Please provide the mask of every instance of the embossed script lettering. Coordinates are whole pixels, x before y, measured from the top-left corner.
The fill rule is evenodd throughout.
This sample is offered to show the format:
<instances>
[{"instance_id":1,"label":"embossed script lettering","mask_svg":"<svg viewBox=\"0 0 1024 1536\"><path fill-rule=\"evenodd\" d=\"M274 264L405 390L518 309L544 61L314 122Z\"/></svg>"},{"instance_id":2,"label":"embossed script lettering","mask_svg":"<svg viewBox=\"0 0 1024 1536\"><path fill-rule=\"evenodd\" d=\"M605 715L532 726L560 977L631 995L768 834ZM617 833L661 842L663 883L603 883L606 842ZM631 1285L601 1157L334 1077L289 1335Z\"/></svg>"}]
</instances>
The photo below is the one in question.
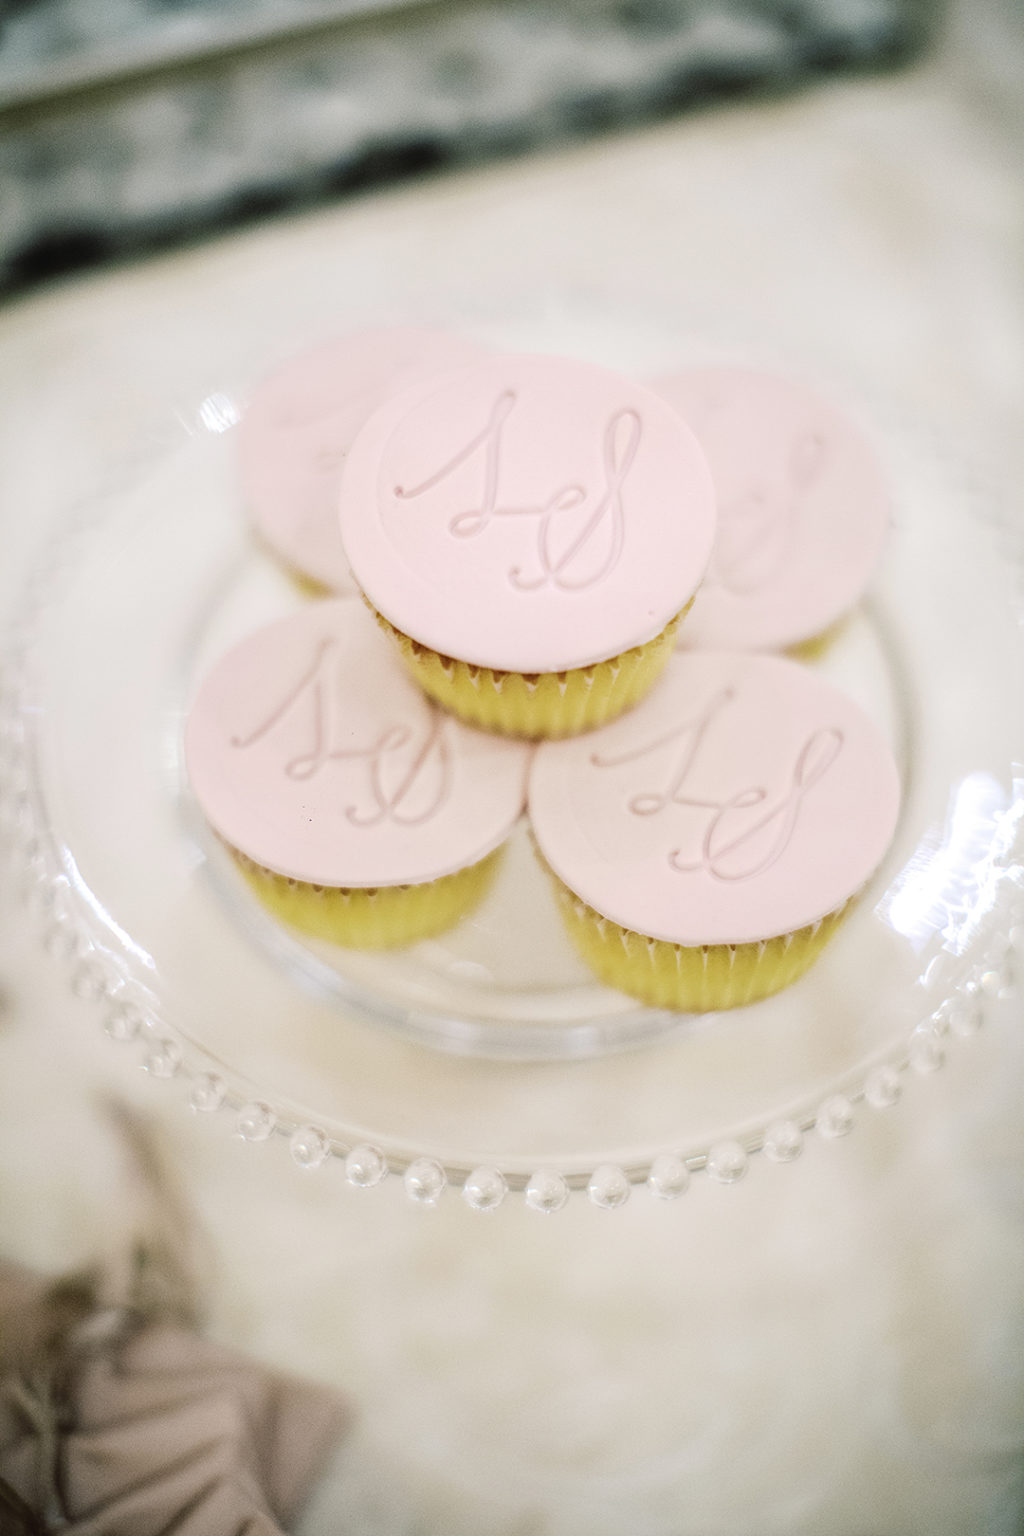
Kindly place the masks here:
<instances>
[{"instance_id":1,"label":"embossed script lettering","mask_svg":"<svg viewBox=\"0 0 1024 1536\"><path fill-rule=\"evenodd\" d=\"M705 581L740 596L756 593L774 580L790 555L797 535L805 496L820 475L826 456L825 438L818 429L808 429L793 441L786 472L781 482L773 485L755 481L730 502L723 502L719 509L719 521L714 554Z\"/></svg>"},{"instance_id":2,"label":"embossed script lettering","mask_svg":"<svg viewBox=\"0 0 1024 1536\"><path fill-rule=\"evenodd\" d=\"M386 820L409 827L423 825L439 811L451 792L452 764L445 719L432 708L427 733L418 741L412 726L398 723L384 727L373 741L356 747L337 744L343 735L337 671L342 659L338 642L328 638L319 644L308 668L263 721L250 734L231 736L231 746L246 750L275 730L286 718L295 714L305 719L307 735L304 749L284 759L284 775L299 782L312 778L328 763L356 761L366 763L365 790L359 801L345 806L344 814L353 827L370 828Z\"/></svg>"},{"instance_id":3,"label":"embossed script lettering","mask_svg":"<svg viewBox=\"0 0 1024 1536\"><path fill-rule=\"evenodd\" d=\"M431 475L413 487L395 486L394 493L399 500L411 501L428 493L477 456L481 459L482 481L478 505L456 513L448 523L449 532L456 538L473 538L484 532L496 517L527 517L535 519L535 552L537 567L531 574L517 564L507 571L510 584L521 591L534 591L552 584L565 592L583 590L598 584L615 568L620 558L625 535L623 487L639 448L643 428L638 413L629 408L614 412L606 424L602 444L604 484L592 499L586 486L572 481L557 488L539 505L515 506L503 504L500 491L503 428L517 403L516 391L506 390L498 395L485 425L468 443ZM580 524L561 549L556 549L556 535L565 528L566 516L593 501ZM587 565L594 546L603 551L596 570Z\"/></svg>"},{"instance_id":4,"label":"embossed script lettering","mask_svg":"<svg viewBox=\"0 0 1024 1536\"><path fill-rule=\"evenodd\" d=\"M592 754L590 761L596 768L613 768L644 759L674 743L681 747L665 789L633 794L627 807L636 816L656 815L672 805L708 813L697 859L684 860L680 847L670 849L666 858L673 869L682 874L702 871L722 881L749 880L765 872L781 858L793 837L804 799L834 763L844 745L843 733L836 727L824 727L812 733L803 744L795 762L787 790L770 805L768 789L755 783L721 799L699 798L686 793L686 785L706 736L723 710L735 699L735 690L726 687L715 694L703 712L642 747L614 757Z\"/></svg>"}]
</instances>

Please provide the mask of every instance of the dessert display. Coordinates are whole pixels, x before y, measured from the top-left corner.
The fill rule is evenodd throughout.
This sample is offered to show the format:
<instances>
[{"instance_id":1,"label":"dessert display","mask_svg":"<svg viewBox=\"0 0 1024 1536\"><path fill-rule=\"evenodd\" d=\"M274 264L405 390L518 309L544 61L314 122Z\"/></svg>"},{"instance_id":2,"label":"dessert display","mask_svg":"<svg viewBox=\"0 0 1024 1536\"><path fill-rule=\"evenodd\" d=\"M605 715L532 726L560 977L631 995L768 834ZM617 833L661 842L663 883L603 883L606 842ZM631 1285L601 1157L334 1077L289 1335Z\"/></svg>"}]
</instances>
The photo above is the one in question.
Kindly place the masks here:
<instances>
[{"instance_id":1,"label":"dessert display","mask_svg":"<svg viewBox=\"0 0 1024 1536\"><path fill-rule=\"evenodd\" d=\"M355 1184L399 1173L414 1200L505 1189L539 1209L557 1209L572 1187L607 1205L646 1180L657 1194L678 1193L692 1175L727 1182L812 1134L840 1135L957 1049L1010 974L1006 934L1020 919L1019 713L1006 704L1019 646L1012 567L944 462L895 429L886 434L887 483L898 511L868 603L857 603L807 667L738 648L723 652L729 668L778 667L842 705L812 711L803 736L783 738L786 688L759 683L752 700L697 696L678 712L675 677L718 662L711 650L678 651L638 705L588 734L535 746L465 727L418 686L363 601L311 602L240 518L233 406L214 417L201 401L188 432L177 421L96 499L85 539L77 520L26 601L24 667L0 704L8 774L0 808L25 857L48 951L65 956L76 995L94 999L103 1027L196 1110L224 1116L246 1140L282 1134L305 1167L329 1155ZM661 878L708 891L734 914L786 869L785 891L762 906L757 927L660 926L621 877L610 894L582 877L623 868L636 834L661 837ZM508 322L506 344L582 351L649 378L688 349L633 327L628 347L602 319L591 330L545 318L531 330ZM564 752L603 757L581 769L564 829L585 827L590 776L621 794L582 855L560 867L538 794L544 763ZM896 834L863 819L862 709L893 749L903 794ZM476 819L444 748L464 739L500 755L481 777L493 797L501 765L517 760L515 793L485 829ZM846 784L828 834L857 829L815 865L802 841L833 793ZM221 667L227 681L214 708L211 795L194 745L204 697ZM670 975L702 973L698 989L661 991L650 1007L637 979L667 962ZM362 638L351 650L307 626L344 609ZM707 783L730 739L730 718L748 749L733 779ZM478 539L536 525L497 513ZM635 459L618 486L626 522L633 507ZM936 590L955 595L962 621L952 631ZM257 647L243 686L228 659ZM346 857L325 868L330 824ZM534 754L533 813L521 814ZM473 910L475 872L493 879ZM628 744L606 753L605 733L622 732ZM358 870L351 853L383 838ZM621 470L625 449L598 439ZM445 826L428 858L423 835ZM401 690L410 714L389 718ZM844 763L862 764L852 787Z\"/></svg>"},{"instance_id":2,"label":"dessert display","mask_svg":"<svg viewBox=\"0 0 1024 1536\"><path fill-rule=\"evenodd\" d=\"M339 1342L334 1376L361 1390L378 1379L379 1454L369 1480L399 1441L418 1455L436 1384L428 1369L415 1402L402 1393L404 1361L417 1356L425 1286L439 1340L432 1357L480 1352L492 1311L472 1309L486 1257L497 1305L511 1315L503 1356L492 1374L504 1390L455 1403L438 1458L447 1488L472 1488L477 1513L524 1517L493 1497L509 1484L497 1438L521 1417L519 1358L532 1340L543 1407L557 1356L570 1405L591 1403L590 1383L574 1393L579 1355L601 1336L610 1411L592 1478L566 1455L547 1477L546 1503L582 1528L601 1522L611 1467L668 1524L692 1506L693 1425L705 1427L709 1466L701 1484L713 1516L742 1526L744 1515L766 1507L784 1525L803 1486L841 1521L848 1446L834 1447L831 1379L809 1368L798 1382L785 1374L795 1326L811 1357L853 1338L849 1402L868 1383L893 1388L892 1432L909 1423L925 1464L943 1419L929 1397L949 1312L940 1282L957 1259L956 1232L936 1284L935 1335L922 1351L915 1302L971 1140L992 1107L1006 1106L1015 1008L995 994L1014 978L996 942L1022 920L1007 885L1022 873L1005 814L1020 759L1019 647L983 499L977 517L947 462L890 426L884 398L871 397L898 517L870 596L813 666L875 718L893 742L905 796L895 842L802 976L772 996L718 1013L649 1008L578 961L556 903L556 885L532 853L526 813L504 846L490 891L466 918L436 936L380 952L304 937L248 886L221 840L203 823L184 772L185 714L203 679L240 638L304 601L247 530L235 479L238 430L197 429L198 409L211 387L244 383L260 360L248 332L240 360L195 370L181 407L194 431L147 450L133 484L90 509L88 537L47 550L63 572L34 626L25 685L27 820L12 791L7 806L31 864L33 925L50 953L69 956L35 993L68 1089L43 1117L28 1117L25 1145L52 1162L53 1136L75 1143L59 1112L110 1086L158 1120L203 1191L213 1170L225 1170L205 1205L244 1302L266 1290L278 1313L291 1301L315 1305ZM661 292L649 296L665 337L620 341L609 326L550 338L642 378L684 356ZM666 1397L636 1430L671 1316L685 1357L665 1365ZM620 1323L634 1318L644 1369L623 1398ZM758 1446L761 1485L729 1498L729 1468ZM339 1325L339 1280L362 1282L363 1327ZM620 1250L632 1257L591 1306L588 1280ZM998 1208L970 1233L999 1268ZM548 314L532 334L513 319L505 344L544 346ZM812 781L799 804L796 833L839 761ZM525 1450L541 1457L560 1427L550 1415ZM679 1296L652 1281L667 1267L694 1285ZM720 1390L723 1355L753 1364ZM680 795L702 796L697 756ZM610 1522L630 1528L629 1486ZM999 1134L988 1137L996 1175L1006 1166ZM673 659L636 712L671 684ZM915 1199L928 1219L902 1241ZM651 778L663 796L679 761ZM981 1427L993 1444L1000 1434L992 1416ZM647 820L667 827L672 805Z\"/></svg>"},{"instance_id":3,"label":"dessert display","mask_svg":"<svg viewBox=\"0 0 1024 1536\"><path fill-rule=\"evenodd\" d=\"M881 733L854 702L801 664L785 658L726 652L693 652L675 656L657 689L630 714L583 738L539 746L531 770L528 801L532 827L540 853L556 879L563 914L577 947L603 980L653 1005L704 1013L757 1001L778 991L805 971L839 924L850 900L874 872L891 842L901 798L896 764Z\"/></svg>"},{"instance_id":4,"label":"dessert display","mask_svg":"<svg viewBox=\"0 0 1024 1536\"><path fill-rule=\"evenodd\" d=\"M817 633L857 598L885 533L886 501L874 462L850 428L803 391L768 375L722 368L673 374L652 393L607 370L565 358L507 354L437 373L447 339L402 329L364 334L296 364L258 393L242 439L251 503L289 505L293 533L314 507L320 525L340 456L339 537L367 603L319 602L250 635L213 665L189 714L185 755L194 796L265 907L294 930L353 949L396 948L444 931L481 900L491 882L498 850L523 809L529 747L514 737L543 737L529 773L532 835L577 950L600 979L654 1007L705 1013L761 1000L798 978L814 960L890 844L899 805L898 773L885 739L853 702L806 668L756 651ZM672 657L679 619L693 606L696 634ZM730 648L706 646L722 630Z\"/></svg>"},{"instance_id":5,"label":"dessert display","mask_svg":"<svg viewBox=\"0 0 1024 1536\"><path fill-rule=\"evenodd\" d=\"M231 849L257 895L279 918L305 933L367 950L404 945L447 928L479 901L492 879L499 850L522 811L528 748L471 730L442 713L410 682L362 604L335 600L315 603L252 634L222 657L205 677L188 718L185 746L189 780L205 816Z\"/></svg>"},{"instance_id":6,"label":"dessert display","mask_svg":"<svg viewBox=\"0 0 1024 1536\"><path fill-rule=\"evenodd\" d=\"M768 373L747 369L716 367L680 371L657 379L653 386L678 409L696 435L711 467L718 505L718 525L713 558L678 643L681 648L782 649L816 641L859 601L878 563L889 524L889 498L875 454L850 421L806 387Z\"/></svg>"},{"instance_id":7,"label":"dessert display","mask_svg":"<svg viewBox=\"0 0 1024 1536\"><path fill-rule=\"evenodd\" d=\"M352 594L353 585L337 525L336 504L340 470L353 439L372 412L397 389L437 371L465 364L481 354L481 346L450 333L419 327L380 327L349 334L295 357L262 381L246 407L239 429L238 462L244 498L254 526L262 540L293 575L317 593Z\"/></svg>"},{"instance_id":8,"label":"dessert display","mask_svg":"<svg viewBox=\"0 0 1024 1536\"><path fill-rule=\"evenodd\" d=\"M676 626L692 601L711 553L715 502L705 458L677 412L659 396L606 369L560 357L506 355L418 384L381 407L354 442L342 472L340 507L342 538L355 578L421 686L446 708L475 725L520 736L557 737L592 728L638 702L653 684L670 653Z\"/></svg>"}]
</instances>

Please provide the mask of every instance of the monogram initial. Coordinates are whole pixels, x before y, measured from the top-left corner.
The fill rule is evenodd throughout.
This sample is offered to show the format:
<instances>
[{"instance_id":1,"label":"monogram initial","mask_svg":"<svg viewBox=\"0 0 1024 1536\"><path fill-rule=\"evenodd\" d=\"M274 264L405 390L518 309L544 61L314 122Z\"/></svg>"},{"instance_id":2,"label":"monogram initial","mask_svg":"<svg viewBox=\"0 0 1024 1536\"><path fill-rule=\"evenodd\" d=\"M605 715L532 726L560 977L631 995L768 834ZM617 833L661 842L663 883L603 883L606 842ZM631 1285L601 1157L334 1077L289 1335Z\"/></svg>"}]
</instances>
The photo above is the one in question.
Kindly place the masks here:
<instances>
[{"instance_id":1,"label":"monogram initial","mask_svg":"<svg viewBox=\"0 0 1024 1536\"><path fill-rule=\"evenodd\" d=\"M703 712L643 746L613 758L592 753L590 763L597 768L613 768L644 759L673 744L680 749L665 789L635 793L628 802L628 811L637 816L657 815L672 806L707 812L698 859L685 860L679 847L670 849L666 857L672 869L682 874L702 871L721 881L749 880L764 873L782 857L794 834L803 801L836 760L844 743L843 733L836 727L825 727L810 733L796 759L787 789L770 805L768 789L754 783L720 799L700 798L687 793L686 786L705 739L724 709L736 699L735 690L727 686L715 694Z\"/></svg>"},{"instance_id":2,"label":"monogram initial","mask_svg":"<svg viewBox=\"0 0 1024 1536\"><path fill-rule=\"evenodd\" d=\"M604 484L592 499L586 486L572 481L557 488L538 505L514 506L503 503L500 486L504 426L518 402L515 390L501 391L485 424L473 438L431 475L413 487L394 486L396 499L410 501L429 493L475 457L480 457L481 485L477 504L452 516L447 530L455 538L472 538L482 534L496 517L535 518L535 551L537 568L530 574L517 564L507 571L510 584L520 591L533 591L552 585L564 591L580 591L596 585L614 569L620 557L625 535L625 514L621 492L640 445L642 426L638 412L628 408L613 412L606 425L602 442ZM591 503L580 524L559 550L555 539L568 514L582 508ZM582 569L595 541L603 541L603 553L597 569Z\"/></svg>"},{"instance_id":3,"label":"monogram initial","mask_svg":"<svg viewBox=\"0 0 1024 1536\"><path fill-rule=\"evenodd\" d=\"M305 720L304 748L284 758L283 771L288 778L302 782L315 776L327 763L352 761L366 763L365 794L344 809L345 818L355 827L368 828L387 820L410 828L426 823L440 810L451 790L451 753L443 717L431 707L429 729L418 743L413 728L405 724L388 725L368 744L355 747L337 745L343 725L339 703L340 646L334 638L320 642L308 667L275 707L249 734L231 736L231 746L245 750L270 734L290 716ZM419 807L410 811L409 802Z\"/></svg>"},{"instance_id":4,"label":"monogram initial","mask_svg":"<svg viewBox=\"0 0 1024 1536\"><path fill-rule=\"evenodd\" d=\"M819 430L804 430L792 444L786 471L781 483L774 484L752 481L738 496L720 506L715 551L705 581L741 596L756 593L775 579L791 552L797 533L804 499L820 474L826 457L825 440Z\"/></svg>"}]
</instances>

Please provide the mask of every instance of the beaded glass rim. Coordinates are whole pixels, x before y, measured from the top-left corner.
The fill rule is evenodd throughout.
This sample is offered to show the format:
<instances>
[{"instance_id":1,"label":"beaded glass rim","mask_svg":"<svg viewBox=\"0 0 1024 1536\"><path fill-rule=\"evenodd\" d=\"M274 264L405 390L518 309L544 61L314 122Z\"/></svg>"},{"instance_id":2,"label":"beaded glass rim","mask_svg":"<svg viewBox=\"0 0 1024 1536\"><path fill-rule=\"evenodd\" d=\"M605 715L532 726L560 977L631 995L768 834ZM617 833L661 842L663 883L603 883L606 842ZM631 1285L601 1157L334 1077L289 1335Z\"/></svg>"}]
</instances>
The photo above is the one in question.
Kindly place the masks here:
<instances>
[{"instance_id":1,"label":"beaded glass rim","mask_svg":"<svg viewBox=\"0 0 1024 1536\"><path fill-rule=\"evenodd\" d=\"M698 1177L726 1186L741 1181L756 1158L784 1164L797 1159L809 1135L832 1141L848 1134L862 1110L879 1111L897 1104L911 1075L927 1076L944 1065L953 1043L976 1035L990 1006L1014 993L1024 966L1024 782L1015 764L1010 801L997 820L991 848L975 876L987 893L983 914L964 922L969 941L934 953L922 976L922 1007L885 1051L830 1084L827 1093L791 1107L785 1114L691 1146L684 1141L633 1164L599 1163L585 1171L545 1164L528 1173L493 1166L443 1163L410 1147L339 1141L285 1102L271 1103L163 1015L158 995L141 987L103 940L98 917L63 869L36 768L43 685L32 656L46 616L91 535L102 526L107 499L130 490L162 454L180 442L180 425L151 435L109 470L101 486L71 509L58 536L48 544L29 581L0 666L0 847L20 878L23 898L38 923L45 948L68 974L71 992L98 1013L108 1038L137 1050L141 1067L156 1079L176 1083L193 1113L219 1115L242 1140L258 1144L274 1137L286 1140L297 1165L312 1170L339 1160L350 1185L367 1188L398 1175L411 1201L433 1207L447 1190L458 1191L471 1209L489 1211L514 1194L539 1213L557 1212L575 1194L603 1209L617 1209L639 1185L661 1200L674 1200ZM1002 517L988 498L979 511L1015 572L1017 620L1024 616L1024 531ZM228 397L210 397L198 412L197 427L222 430L210 415L234 410Z\"/></svg>"}]
</instances>

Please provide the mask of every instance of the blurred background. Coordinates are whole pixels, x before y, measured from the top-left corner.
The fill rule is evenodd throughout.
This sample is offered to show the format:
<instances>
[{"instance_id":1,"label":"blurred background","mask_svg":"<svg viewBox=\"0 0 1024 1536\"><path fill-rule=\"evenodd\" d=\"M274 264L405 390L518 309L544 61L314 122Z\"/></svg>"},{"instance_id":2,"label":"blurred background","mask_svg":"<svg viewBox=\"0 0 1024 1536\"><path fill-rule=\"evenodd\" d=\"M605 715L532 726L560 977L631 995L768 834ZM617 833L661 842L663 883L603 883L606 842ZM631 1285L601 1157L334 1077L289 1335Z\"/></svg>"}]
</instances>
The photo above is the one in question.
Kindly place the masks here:
<instances>
[{"instance_id":1,"label":"blurred background","mask_svg":"<svg viewBox=\"0 0 1024 1536\"><path fill-rule=\"evenodd\" d=\"M894 68L919 55L944 24L940 0L0 0L0 289L209 230L453 165L509 156L663 117L730 96L781 92L835 73Z\"/></svg>"}]
</instances>

